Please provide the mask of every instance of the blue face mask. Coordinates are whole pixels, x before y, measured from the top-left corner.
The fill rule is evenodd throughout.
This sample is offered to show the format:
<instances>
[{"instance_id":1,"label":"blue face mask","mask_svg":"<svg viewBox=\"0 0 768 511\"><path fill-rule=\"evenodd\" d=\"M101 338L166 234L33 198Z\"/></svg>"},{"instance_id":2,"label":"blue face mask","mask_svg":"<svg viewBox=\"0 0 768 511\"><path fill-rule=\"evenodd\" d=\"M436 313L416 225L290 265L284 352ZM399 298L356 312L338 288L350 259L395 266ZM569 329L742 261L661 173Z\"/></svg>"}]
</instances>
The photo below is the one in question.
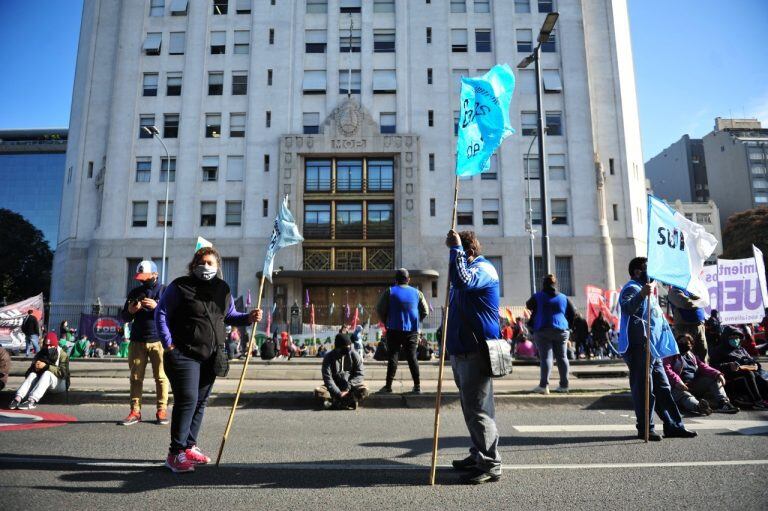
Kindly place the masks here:
<instances>
[{"instance_id":1,"label":"blue face mask","mask_svg":"<svg viewBox=\"0 0 768 511\"><path fill-rule=\"evenodd\" d=\"M740 345L741 340L738 338L733 338L728 340L729 345L734 348L738 348Z\"/></svg>"}]
</instances>

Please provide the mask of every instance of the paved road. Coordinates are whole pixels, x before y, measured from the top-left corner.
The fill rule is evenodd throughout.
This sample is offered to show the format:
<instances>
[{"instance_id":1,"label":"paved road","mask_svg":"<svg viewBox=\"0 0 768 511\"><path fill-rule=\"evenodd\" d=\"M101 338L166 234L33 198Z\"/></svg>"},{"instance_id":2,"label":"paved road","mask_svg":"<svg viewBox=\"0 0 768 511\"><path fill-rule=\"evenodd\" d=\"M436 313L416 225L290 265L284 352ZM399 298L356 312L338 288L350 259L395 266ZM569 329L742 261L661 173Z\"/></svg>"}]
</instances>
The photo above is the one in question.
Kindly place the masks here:
<instances>
[{"instance_id":1,"label":"paved road","mask_svg":"<svg viewBox=\"0 0 768 511\"><path fill-rule=\"evenodd\" d=\"M720 416L688 421L692 429L699 425L700 437L690 440L669 439L647 445L631 438L633 419L626 410L551 409L520 410L502 407L498 412L505 471L502 481L478 487L457 486L457 476L445 467L438 472L439 487L427 487L433 417L432 410L385 410L363 409L353 412L239 409L221 468L203 467L193 474L175 475L158 466L168 442L167 427L144 423L126 428L113 423L127 411L120 405L45 406L45 411L77 416L79 422L49 429L0 432L0 497L2 509L167 509L185 504L188 509L445 509L595 509L662 509L765 509L768 503L765 475L768 468L768 412L744 412L731 418ZM464 455L467 442L459 408L450 407L443 413L440 459L441 467ZM211 408L207 413L201 444L204 449L215 452L229 412L224 408Z\"/></svg>"}]
</instances>

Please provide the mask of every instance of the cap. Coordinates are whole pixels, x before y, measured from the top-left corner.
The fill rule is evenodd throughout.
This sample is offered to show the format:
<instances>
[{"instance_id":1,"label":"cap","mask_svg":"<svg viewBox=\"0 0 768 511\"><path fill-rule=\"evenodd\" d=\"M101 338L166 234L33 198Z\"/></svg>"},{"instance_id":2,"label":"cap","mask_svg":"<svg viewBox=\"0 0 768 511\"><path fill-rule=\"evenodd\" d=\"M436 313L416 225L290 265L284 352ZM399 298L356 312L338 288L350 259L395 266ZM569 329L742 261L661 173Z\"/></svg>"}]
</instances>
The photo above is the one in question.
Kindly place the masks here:
<instances>
[{"instance_id":1,"label":"cap","mask_svg":"<svg viewBox=\"0 0 768 511\"><path fill-rule=\"evenodd\" d=\"M733 338L739 338L743 340L744 336L743 332L734 327L730 325L724 326L720 335L720 338L727 340Z\"/></svg>"},{"instance_id":2,"label":"cap","mask_svg":"<svg viewBox=\"0 0 768 511\"><path fill-rule=\"evenodd\" d=\"M352 343L349 335L347 334L340 333L335 336L335 348L339 349L340 348L345 348L351 346Z\"/></svg>"},{"instance_id":3,"label":"cap","mask_svg":"<svg viewBox=\"0 0 768 511\"><path fill-rule=\"evenodd\" d=\"M405 268L400 268L396 270L396 272L395 277L396 281L407 281L409 278L409 273L407 269Z\"/></svg>"},{"instance_id":4,"label":"cap","mask_svg":"<svg viewBox=\"0 0 768 511\"><path fill-rule=\"evenodd\" d=\"M153 261L147 260L143 260L137 265L135 279L136 280L142 281L151 279L153 273L158 273L157 265Z\"/></svg>"}]
</instances>

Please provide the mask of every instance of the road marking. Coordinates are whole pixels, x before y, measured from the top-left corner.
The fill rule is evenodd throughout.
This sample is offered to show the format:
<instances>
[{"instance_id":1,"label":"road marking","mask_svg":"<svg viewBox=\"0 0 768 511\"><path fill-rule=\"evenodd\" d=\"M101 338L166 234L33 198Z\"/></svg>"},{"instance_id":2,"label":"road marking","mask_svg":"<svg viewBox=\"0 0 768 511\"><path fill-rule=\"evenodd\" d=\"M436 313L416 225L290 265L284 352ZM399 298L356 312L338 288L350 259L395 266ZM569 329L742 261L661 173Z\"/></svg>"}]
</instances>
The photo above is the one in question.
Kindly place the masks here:
<instances>
[{"instance_id":1,"label":"road marking","mask_svg":"<svg viewBox=\"0 0 768 511\"><path fill-rule=\"evenodd\" d=\"M768 421L750 420L723 420L693 419L686 422L692 430L727 430L737 432L746 435L763 434L768 433ZM514 430L520 433L562 433L585 432L610 432L637 431L634 424L595 424L590 425L519 425L513 426Z\"/></svg>"}]
</instances>

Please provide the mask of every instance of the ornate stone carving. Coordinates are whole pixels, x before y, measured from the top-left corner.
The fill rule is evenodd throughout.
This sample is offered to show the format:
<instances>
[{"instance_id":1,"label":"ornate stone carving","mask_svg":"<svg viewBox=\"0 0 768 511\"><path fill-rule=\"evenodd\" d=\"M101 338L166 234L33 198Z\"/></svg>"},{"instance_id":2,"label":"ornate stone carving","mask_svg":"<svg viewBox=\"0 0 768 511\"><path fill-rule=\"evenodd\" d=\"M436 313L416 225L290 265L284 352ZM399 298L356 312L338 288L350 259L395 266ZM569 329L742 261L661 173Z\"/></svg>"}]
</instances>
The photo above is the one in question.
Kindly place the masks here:
<instances>
[{"instance_id":1,"label":"ornate stone carving","mask_svg":"<svg viewBox=\"0 0 768 511\"><path fill-rule=\"evenodd\" d=\"M411 163L413 160L413 153L409 152L406 152L405 155L405 160L407 163Z\"/></svg>"},{"instance_id":2,"label":"ornate stone carving","mask_svg":"<svg viewBox=\"0 0 768 511\"><path fill-rule=\"evenodd\" d=\"M354 101L348 100L335 111L334 116L338 131L345 136L350 137L357 134L361 120L360 105Z\"/></svg>"},{"instance_id":3,"label":"ornate stone carving","mask_svg":"<svg viewBox=\"0 0 768 511\"><path fill-rule=\"evenodd\" d=\"M413 209L414 203L413 199L407 199L406 202L406 208L408 211L412 211Z\"/></svg>"},{"instance_id":4,"label":"ornate stone carving","mask_svg":"<svg viewBox=\"0 0 768 511\"><path fill-rule=\"evenodd\" d=\"M411 194L413 193L413 184L411 183L407 183L406 186L406 193L410 195Z\"/></svg>"},{"instance_id":5,"label":"ornate stone carving","mask_svg":"<svg viewBox=\"0 0 768 511\"><path fill-rule=\"evenodd\" d=\"M411 167L407 167L406 170L406 177L408 178L412 178L413 176L413 168Z\"/></svg>"}]
</instances>

